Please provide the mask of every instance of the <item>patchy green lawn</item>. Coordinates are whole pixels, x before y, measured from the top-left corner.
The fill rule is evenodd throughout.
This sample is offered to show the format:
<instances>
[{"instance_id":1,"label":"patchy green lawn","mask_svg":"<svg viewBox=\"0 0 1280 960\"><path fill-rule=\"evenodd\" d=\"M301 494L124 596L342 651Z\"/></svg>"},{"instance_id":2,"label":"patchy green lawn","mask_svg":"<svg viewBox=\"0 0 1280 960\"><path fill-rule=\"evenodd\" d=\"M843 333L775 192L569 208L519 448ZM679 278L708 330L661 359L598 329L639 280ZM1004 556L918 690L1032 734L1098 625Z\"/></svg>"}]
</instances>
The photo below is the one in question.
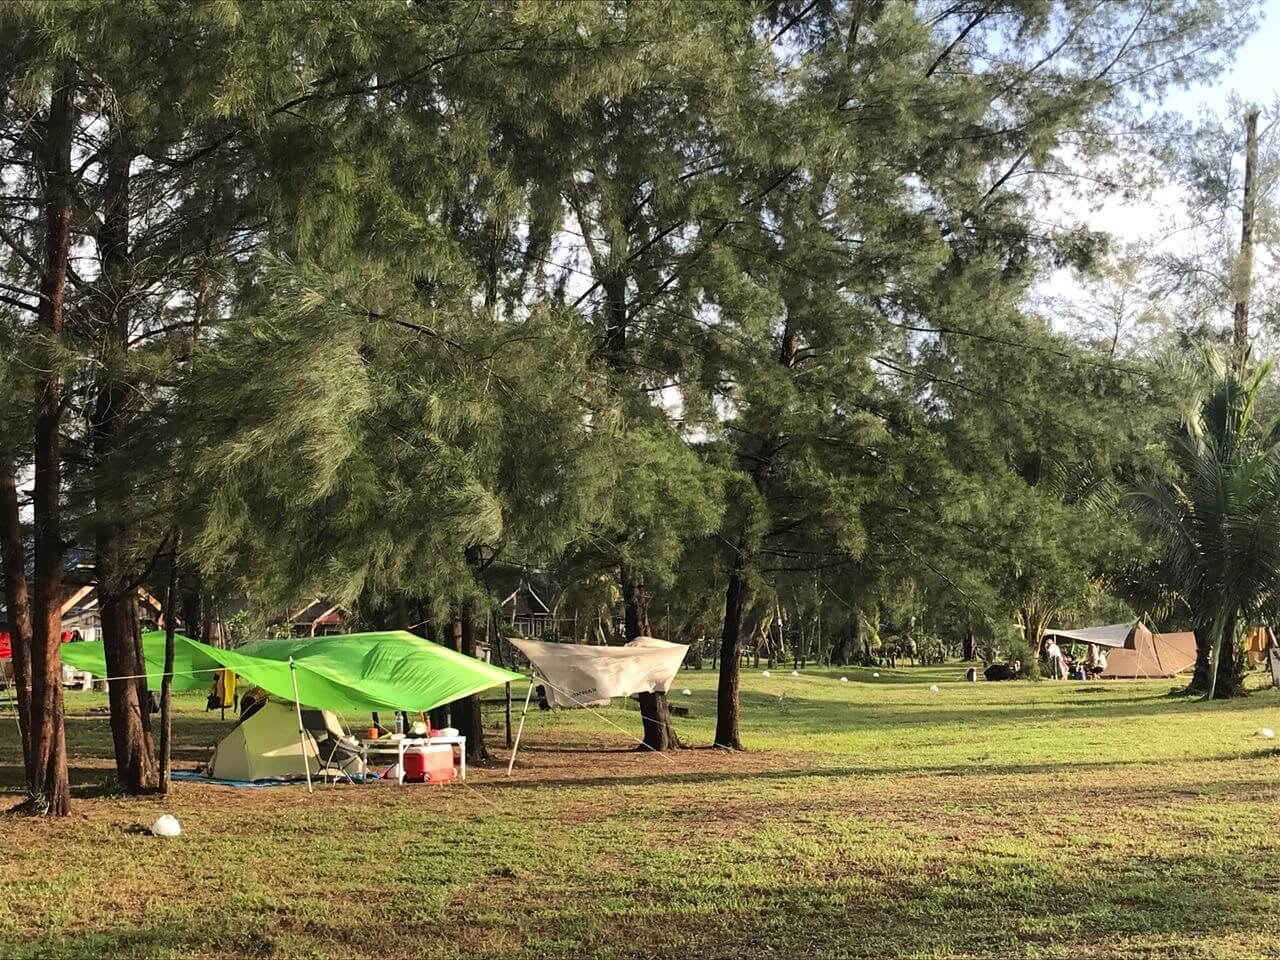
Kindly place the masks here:
<instances>
[{"instance_id":1,"label":"patchy green lawn","mask_svg":"<svg viewBox=\"0 0 1280 960\"><path fill-rule=\"evenodd\" d=\"M949 668L888 671L840 670L743 675L745 755L696 748L665 758L630 751L640 721L633 703L594 714L531 712L515 776L506 779L500 710L487 715L498 765L474 771L466 786L363 786L242 790L179 783L167 801L114 797L103 695L68 693L75 807L66 822L0 818L0 956L596 957L881 956L1171 957L1280 955L1280 753L1255 731L1280 724L1280 693L1262 690L1243 701L1209 706L1167 697L1172 682L963 684ZM714 674L692 670L680 676L672 698L693 712L677 726L693 746L709 744L714 722ZM182 698L177 757L180 768L201 760L223 726L194 696ZM0 737L0 787L15 801L15 732ZM166 810L182 820L183 837L164 841L136 831Z\"/></svg>"}]
</instances>

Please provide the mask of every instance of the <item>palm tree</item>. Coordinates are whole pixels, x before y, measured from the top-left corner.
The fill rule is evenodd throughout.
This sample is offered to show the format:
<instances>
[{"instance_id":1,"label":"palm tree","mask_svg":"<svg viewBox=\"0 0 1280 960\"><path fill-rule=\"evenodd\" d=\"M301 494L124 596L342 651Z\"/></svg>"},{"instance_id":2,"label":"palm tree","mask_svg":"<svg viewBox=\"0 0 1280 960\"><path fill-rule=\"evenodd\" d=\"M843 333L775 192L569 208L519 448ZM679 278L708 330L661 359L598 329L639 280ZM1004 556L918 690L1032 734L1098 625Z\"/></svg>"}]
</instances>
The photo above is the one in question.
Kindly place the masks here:
<instances>
[{"instance_id":1,"label":"palm tree","mask_svg":"<svg viewBox=\"0 0 1280 960\"><path fill-rule=\"evenodd\" d=\"M1242 677L1238 668L1237 633L1251 622L1270 619L1278 604L1276 585L1280 579L1280 421L1264 426L1255 417L1256 402L1271 363L1236 370L1219 354L1209 354L1208 390L1197 398L1167 443L1173 466L1170 476L1137 484L1125 498L1142 530L1157 540L1160 552L1156 562L1162 580L1183 599L1209 644L1210 658L1206 699L1242 693Z\"/></svg>"}]
</instances>

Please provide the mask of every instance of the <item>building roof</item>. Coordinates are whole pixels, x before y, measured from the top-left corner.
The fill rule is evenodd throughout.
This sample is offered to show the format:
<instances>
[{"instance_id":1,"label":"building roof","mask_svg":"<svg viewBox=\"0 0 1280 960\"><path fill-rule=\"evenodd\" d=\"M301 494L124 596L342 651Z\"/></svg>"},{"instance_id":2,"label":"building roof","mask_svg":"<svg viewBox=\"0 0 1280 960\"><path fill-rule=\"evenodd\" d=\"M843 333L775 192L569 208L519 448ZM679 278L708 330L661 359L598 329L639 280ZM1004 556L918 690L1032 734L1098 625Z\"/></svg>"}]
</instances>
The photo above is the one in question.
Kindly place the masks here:
<instances>
[{"instance_id":1,"label":"building roof","mask_svg":"<svg viewBox=\"0 0 1280 960\"><path fill-rule=\"evenodd\" d=\"M533 589L529 583L524 582L501 603L501 607L507 608L509 604L514 606L513 612L515 616L530 615L550 615L552 611Z\"/></svg>"}]
</instances>

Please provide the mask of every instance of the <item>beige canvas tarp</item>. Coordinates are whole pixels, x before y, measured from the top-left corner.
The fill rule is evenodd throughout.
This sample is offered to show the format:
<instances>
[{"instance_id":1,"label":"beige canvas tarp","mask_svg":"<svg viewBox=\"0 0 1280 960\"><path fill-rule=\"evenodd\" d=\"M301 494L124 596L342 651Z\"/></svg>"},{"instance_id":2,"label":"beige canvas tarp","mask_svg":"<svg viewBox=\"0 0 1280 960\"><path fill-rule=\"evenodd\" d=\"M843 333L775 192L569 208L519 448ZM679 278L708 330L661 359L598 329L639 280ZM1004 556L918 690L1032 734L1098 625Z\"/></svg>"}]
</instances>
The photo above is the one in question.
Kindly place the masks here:
<instances>
[{"instance_id":1,"label":"beige canvas tarp","mask_svg":"<svg viewBox=\"0 0 1280 960\"><path fill-rule=\"evenodd\" d=\"M510 642L528 658L535 672L544 679L548 702L553 706L578 707L636 694L668 691L688 650L687 646L649 637L640 637L623 646L591 646L568 643L552 643L513 637Z\"/></svg>"},{"instance_id":2,"label":"beige canvas tarp","mask_svg":"<svg viewBox=\"0 0 1280 960\"><path fill-rule=\"evenodd\" d=\"M1075 629L1062 629L1054 628L1046 629L1043 634L1046 639L1051 637L1061 640L1081 642L1109 648L1120 648L1126 646L1128 638L1134 629L1135 623L1126 623Z\"/></svg>"}]
</instances>

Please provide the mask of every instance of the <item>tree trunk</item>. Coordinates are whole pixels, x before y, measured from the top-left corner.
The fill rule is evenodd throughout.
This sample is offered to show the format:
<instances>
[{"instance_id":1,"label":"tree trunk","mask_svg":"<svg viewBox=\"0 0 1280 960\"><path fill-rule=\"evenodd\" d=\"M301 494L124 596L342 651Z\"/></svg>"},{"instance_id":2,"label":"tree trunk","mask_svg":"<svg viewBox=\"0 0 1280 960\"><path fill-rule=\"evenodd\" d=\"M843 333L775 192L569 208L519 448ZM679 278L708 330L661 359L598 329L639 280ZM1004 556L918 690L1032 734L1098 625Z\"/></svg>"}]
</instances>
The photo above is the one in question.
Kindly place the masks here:
<instances>
[{"instance_id":1,"label":"tree trunk","mask_svg":"<svg viewBox=\"0 0 1280 960\"><path fill-rule=\"evenodd\" d=\"M455 702L452 706L455 725L466 739L467 758L469 762L486 762L490 759L485 745L480 702L476 694ZM475 622L472 609L468 607L464 612L460 624L460 647L463 654L474 657L476 652L475 639Z\"/></svg>"},{"instance_id":2,"label":"tree trunk","mask_svg":"<svg viewBox=\"0 0 1280 960\"><path fill-rule=\"evenodd\" d=\"M35 806L52 816L66 816L70 809L61 670L61 624L63 548L60 524L61 463L60 430L62 397L60 374L51 351L49 369L37 389L34 441L35 465L33 503L34 529L34 581L33 585L31 730L33 759L32 795ZM62 337L71 226L71 153L74 125L74 73L68 66L59 72L44 135L45 203L45 256L39 308L39 325L55 345Z\"/></svg>"},{"instance_id":3,"label":"tree trunk","mask_svg":"<svg viewBox=\"0 0 1280 960\"><path fill-rule=\"evenodd\" d=\"M1204 696L1205 700L1212 700L1215 696L1219 662L1224 643L1226 628L1224 616L1220 615L1215 618L1210 634L1211 645L1208 686Z\"/></svg>"},{"instance_id":4,"label":"tree trunk","mask_svg":"<svg viewBox=\"0 0 1280 960\"><path fill-rule=\"evenodd\" d=\"M434 619L424 624L423 631L427 640L455 650L460 644L460 634L455 641L451 622L445 631L443 636L439 636ZM428 712L429 724L436 729L442 729L450 726L449 705L442 705ZM450 641L458 645L453 646Z\"/></svg>"},{"instance_id":5,"label":"tree trunk","mask_svg":"<svg viewBox=\"0 0 1280 960\"><path fill-rule=\"evenodd\" d=\"M22 536L15 464L8 458L0 459L0 557L3 561L5 597L10 638L15 691L26 787L30 790L33 784L33 755L30 723L31 677L31 617L25 561L25 552Z\"/></svg>"},{"instance_id":6,"label":"tree trunk","mask_svg":"<svg viewBox=\"0 0 1280 960\"><path fill-rule=\"evenodd\" d=\"M675 730L666 692L642 692L638 696L643 732L641 748L661 752L680 749L682 745ZM638 637L651 635L643 578L639 573L622 565L620 572L624 597L624 615L625 637L628 642Z\"/></svg>"},{"instance_id":7,"label":"tree trunk","mask_svg":"<svg viewBox=\"0 0 1280 960\"><path fill-rule=\"evenodd\" d=\"M647 602L644 592L643 576L623 564L620 568L620 578L624 603L624 636L628 642L638 637L651 635L648 617Z\"/></svg>"},{"instance_id":8,"label":"tree trunk","mask_svg":"<svg viewBox=\"0 0 1280 960\"><path fill-rule=\"evenodd\" d=\"M177 556L178 542L175 536L173 557L171 562L169 583L164 605L165 637L164 670L161 686L158 789L160 794L167 795L170 785L172 730L172 676L174 667L178 578Z\"/></svg>"},{"instance_id":9,"label":"tree trunk","mask_svg":"<svg viewBox=\"0 0 1280 960\"><path fill-rule=\"evenodd\" d=\"M849 637L847 632L841 631L833 641L829 663L834 666L835 665L846 666L848 661L848 656L847 652L849 643Z\"/></svg>"},{"instance_id":10,"label":"tree trunk","mask_svg":"<svg viewBox=\"0 0 1280 960\"><path fill-rule=\"evenodd\" d=\"M607 309L606 328L604 338L604 352L614 369L620 372L625 372L628 317L627 312L627 278L625 274L615 273L605 278L601 283L606 296Z\"/></svg>"},{"instance_id":11,"label":"tree trunk","mask_svg":"<svg viewBox=\"0 0 1280 960\"><path fill-rule=\"evenodd\" d=\"M742 616L747 592L742 575L743 562L740 555L736 560L726 588L724 622L721 640L721 658L717 696L717 721L714 745L737 750L742 750L739 732L739 697L740 675L739 647Z\"/></svg>"},{"instance_id":12,"label":"tree trunk","mask_svg":"<svg viewBox=\"0 0 1280 960\"><path fill-rule=\"evenodd\" d=\"M1204 694L1208 692L1211 686L1210 681L1214 639L1211 624L1197 624L1194 629L1197 654L1192 679L1183 692L1187 694Z\"/></svg>"},{"instance_id":13,"label":"tree trunk","mask_svg":"<svg viewBox=\"0 0 1280 960\"><path fill-rule=\"evenodd\" d=\"M1235 279L1237 284L1237 296L1233 312L1233 361L1237 369L1242 369L1249 347L1248 323L1251 297L1253 265L1253 235L1256 201L1256 172L1258 157L1258 143L1257 126L1260 112L1255 107L1245 114L1246 142L1245 178L1242 205L1242 226L1239 269Z\"/></svg>"},{"instance_id":14,"label":"tree trunk","mask_svg":"<svg viewBox=\"0 0 1280 960\"><path fill-rule=\"evenodd\" d=\"M1019 619L1022 626L1024 638L1030 646L1032 661L1026 667L1031 673L1032 678L1040 677L1040 666L1044 644L1044 632L1049 621L1050 613L1042 611L1038 607L1024 607L1019 612Z\"/></svg>"},{"instance_id":15,"label":"tree trunk","mask_svg":"<svg viewBox=\"0 0 1280 960\"><path fill-rule=\"evenodd\" d=\"M1216 638L1210 661L1210 682L1207 689L1206 699L1229 699L1245 695L1244 685L1245 661L1239 634L1237 618L1233 615L1227 618Z\"/></svg>"},{"instance_id":16,"label":"tree trunk","mask_svg":"<svg viewBox=\"0 0 1280 960\"><path fill-rule=\"evenodd\" d=\"M105 658L109 674L108 689L111 728L118 780L126 792L136 795L156 789L158 776L153 748L145 663L140 651L140 634L136 604L132 594L123 596L119 593L125 585L116 580L108 581L100 577L101 619Z\"/></svg>"},{"instance_id":17,"label":"tree trunk","mask_svg":"<svg viewBox=\"0 0 1280 960\"><path fill-rule=\"evenodd\" d=\"M115 129L107 152L103 224L97 235L103 274L93 302L102 319L106 363L90 423L90 437L98 479L96 559L104 648L109 675L109 704L117 774L124 791L136 795L157 788L158 780L151 729L146 677L124 523L119 519L121 504L105 493L111 485L109 472L121 429L129 416L133 390L119 376L128 348L131 269L129 246L129 199L131 152Z\"/></svg>"},{"instance_id":18,"label":"tree trunk","mask_svg":"<svg viewBox=\"0 0 1280 960\"><path fill-rule=\"evenodd\" d=\"M201 587L201 579L198 574L194 573L185 577L185 589L181 591L180 600L184 630L186 635L201 642L208 643L208 637L204 634L207 612Z\"/></svg>"}]
</instances>

